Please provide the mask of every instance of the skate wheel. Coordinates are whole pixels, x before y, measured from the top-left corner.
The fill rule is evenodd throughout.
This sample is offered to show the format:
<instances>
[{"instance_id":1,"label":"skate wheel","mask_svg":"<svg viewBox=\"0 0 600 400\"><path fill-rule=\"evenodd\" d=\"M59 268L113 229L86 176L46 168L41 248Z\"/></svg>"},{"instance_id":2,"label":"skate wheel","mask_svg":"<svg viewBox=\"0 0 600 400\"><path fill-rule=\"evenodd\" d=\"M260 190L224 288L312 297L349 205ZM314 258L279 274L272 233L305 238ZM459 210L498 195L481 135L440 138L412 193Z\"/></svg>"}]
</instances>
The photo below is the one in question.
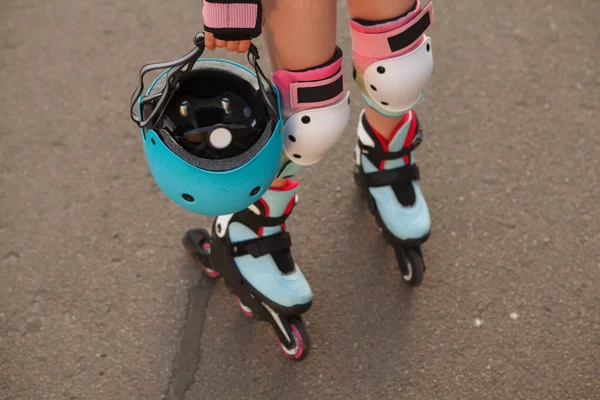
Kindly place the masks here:
<instances>
[{"instance_id":1,"label":"skate wheel","mask_svg":"<svg viewBox=\"0 0 600 400\"><path fill-rule=\"evenodd\" d=\"M205 275L206 275L210 278L214 279L219 277L220 275L221 274L217 271L211 269L202 265L201 267Z\"/></svg>"},{"instance_id":2,"label":"skate wheel","mask_svg":"<svg viewBox=\"0 0 600 400\"><path fill-rule=\"evenodd\" d=\"M205 275L211 278L216 278L220 276L220 273L206 266L206 262L210 253L211 247L210 236L206 230L202 229L194 229L187 232L186 233L183 239L183 246L198 259L200 260L202 269Z\"/></svg>"},{"instance_id":3,"label":"skate wheel","mask_svg":"<svg viewBox=\"0 0 600 400\"><path fill-rule=\"evenodd\" d=\"M297 361L304 359L308 354L310 350L310 340L304 323L299 318L293 318L289 323L289 331L292 337L293 345L291 348L280 342L279 343L281 350L286 357L292 360Z\"/></svg>"},{"instance_id":4,"label":"skate wheel","mask_svg":"<svg viewBox=\"0 0 600 400\"><path fill-rule=\"evenodd\" d=\"M422 257L417 250L413 249L406 249L404 263L407 271L403 271L403 279L412 286L417 286L421 284L423 280L424 272L424 263Z\"/></svg>"},{"instance_id":5,"label":"skate wheel","mask_svg":"<svg viewBox=\"0 0 600 400\"><path fill-rule=\"evenodd\" d=\"M242 313L245 315L249 317L253 317L254 316L252 311L249 307L245 306L239 297L237 297L238 304Z\"/></svg>"},{"instance_id":6,"label":"skate wheel","mask_svg":"<svg viewBox=\"0 0 600 400\"><path fill-rule=\"evenodd\" d=\"M198 255L206 255L207 250L210 251L210 234L204 229L191 229L185 233L182 242L186 250L193 254Z\"/></svg>"},{"instance_id":7,"label":"skate wheel","mask_svg":"<svg viewBox=\"0 0 600 400\"><path fill-rule=\"evenodd\" d=\"M220 273L219 272L209 268L204 265L201 266L201 267L204 273L209 277L214 279L219 277ZM202 250L206 252L206 255L210 253L210 244L207 240L201 244L201 246Z\"/></svg>"}]
</instances>

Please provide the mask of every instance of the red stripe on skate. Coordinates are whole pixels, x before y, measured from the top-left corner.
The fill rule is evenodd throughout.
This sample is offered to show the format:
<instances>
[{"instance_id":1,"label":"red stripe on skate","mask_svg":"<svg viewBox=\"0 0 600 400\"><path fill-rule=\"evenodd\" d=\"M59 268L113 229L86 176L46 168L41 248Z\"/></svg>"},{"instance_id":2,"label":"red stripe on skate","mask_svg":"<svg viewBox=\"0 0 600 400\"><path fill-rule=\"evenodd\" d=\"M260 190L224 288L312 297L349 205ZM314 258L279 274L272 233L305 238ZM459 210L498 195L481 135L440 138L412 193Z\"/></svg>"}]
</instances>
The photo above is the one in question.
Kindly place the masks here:
<instances>
[{"instance_id":1,"label":"red stripe on skate","mask_svg":"<svg viewBox=\"0 0 600 400\"><path fill-rule=\"evenodd\" d=\"M388 143L379 132L374 129L371 124L371 129L374 133L379 142L383 148L386 153L388 150ZM383 170L385 162L385 160L381 160L379 167L378 166L379 170Z\"/></svg>"},{"instance_id":2,"label":"red stripe on skate","mask_svg":"<svg viewBox=\"0 0 600 400\"><path fill-rule=\"evenodd\" d=\"M409 112L412 116L410 128L404 143L404 148L410 147L414 139L414 137L416 133L416 119L413 111L412 110ZM410 163L410 155L405 155L404 158L405 165L409 165Z\"/></svg>"},{"instance_id":3,"label":"red stripe on skate","mask_svg":"<svg viewBox=\"0 0 600 400\"><path fill-rule=\"evenodd\" d=\"M403 125L407 122L411 115L412 111L408 111L410 112L405 113L400 123L397 125L392 134L388 140L388 143L391 143L395 137L401 129ZM387 147L386 150L387 152Z\"/></svg>"},{"instance_id":4,"label":"red stripe on skate","mask_svg":"<svg viewBox=\"0 0 600 400\"><path fill-rule=\"evenodd\" d=\"M269 187L269 190L276 191L287 191L296 188L300 185L300 181L293 182L290 178L286 178L285 183L282 187Z\"/></svg>"},{"instance_id":5,"label":"red stripe on skate","mask_svg":"<svg viewBox=\"0 0 600 400\"><path fill-rule=\"evenodd\" d=\"M265 209L265 217L268 217L270 213L270 210L268 205L264 199L262 198L258 199ZM264 227L260 226L262 227L259 227L258 234L259 237L262 237Z\"/></svg>"},{"instance_id":6,"label":"red stripe on skate","mask_svg":"<svg viewBox=\"0 0 600 400\"><path fill-rule=\"evenodd\" d=\"M283 215L288 215L291 211L295 203L296 198L295 194L287 205L284 211ZM285 230L285 223L282 223L281 225L281 229L284 230Z\"/></svg>"},{"instance_id":7,"label":"red stripe on skate","mask_svg":"<svg viewBox=\"0 0 600 400\"><path fill-rule=\"evenodd\" d=\"M371 124L369 124L376 137L382 146L385 152L389 152L389 145L400 130L402 126L406 123L412 112L412 110L404 115L400 123L397 125L389 139L387 140L376 130L375 130ZM383 170L385 165L386 160L382 160L379 166L379 170ZM412 137L414 137L414 131L410 141L412 142ZM404 145L406 146L406 141Z\"/></svg>"}]
</instances>

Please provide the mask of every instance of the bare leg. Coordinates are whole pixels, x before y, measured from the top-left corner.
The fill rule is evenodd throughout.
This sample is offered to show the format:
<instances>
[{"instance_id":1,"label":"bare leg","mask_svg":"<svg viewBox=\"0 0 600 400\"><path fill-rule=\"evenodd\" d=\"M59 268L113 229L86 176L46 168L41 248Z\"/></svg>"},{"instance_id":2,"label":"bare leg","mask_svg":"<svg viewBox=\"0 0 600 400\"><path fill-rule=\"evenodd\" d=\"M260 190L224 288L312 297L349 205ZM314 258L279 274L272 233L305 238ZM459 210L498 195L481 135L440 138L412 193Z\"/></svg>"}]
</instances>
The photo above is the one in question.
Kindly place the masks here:
<instances>
[{"instance_id":1,"label":"bare leg","mask_svg":"<svg viewBox=\"0 0 600 400\"><path fill-rule=\"evenodd\" d=\"M264 31L274 69L300 70L316 66L324 63L332 57L336 43L336 25L337 9L335 0L265 0L264 5L267 15L267 20Z\"/></svg>"},{"instance_id":2,"label":"bare leg","mask_svg":"<svg viewBox=\"0 0 600 400\"><path fill-rule=\"evenodd\" d=\"M381 21L397 17L407 12L414 6L415 0L347 0L349 10L350 14L350 18L372 21ZM365 104L365 114L370 125L386 139L390 137L404 117L394 118L387 117L382 115Z\"/></svg>"},{"instance_id":3,"label":"bare leg","mask_svg":"<svg viewBox=\"0 0 600 400\"><path fill-rule=\"evenodd\" d=\"M351 18L355 18L374 21L381 20L385 20L396 17L410 10L414 4L414 0L347 0Z\"/></svg>"},{"instance_id":4,"label":"bare leg","mask_svg":"<svg viewBox=\"0 0 600 400\"><path fill-rule=\"evenodd\" d=\"M335 51L336 41L336 21L337 13L336 0L264 0L264 6L267 17L264 33L266 42L268 46L273 70L302 70L320 65L330 60ZM273 187L282 187L285 183L284 179L276 179L273 183Z\"/></svg>"}]
</instances>

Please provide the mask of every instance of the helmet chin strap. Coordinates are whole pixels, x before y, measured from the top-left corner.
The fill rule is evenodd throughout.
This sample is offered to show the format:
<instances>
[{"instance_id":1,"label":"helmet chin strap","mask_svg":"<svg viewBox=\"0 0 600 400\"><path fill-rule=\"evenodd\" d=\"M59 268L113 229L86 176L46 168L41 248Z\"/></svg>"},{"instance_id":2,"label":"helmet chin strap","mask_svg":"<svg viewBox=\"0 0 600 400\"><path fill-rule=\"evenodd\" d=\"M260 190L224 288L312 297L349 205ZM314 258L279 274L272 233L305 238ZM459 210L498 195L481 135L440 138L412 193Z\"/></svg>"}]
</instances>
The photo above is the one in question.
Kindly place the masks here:
<instances>
[{"instance_id":1,"label":"helmet chin strap","mask_svg":"<svg viewBox=\"0 0 600 400\"><path fill-rule=\"evenodd\" d=\"M130 103L131 118L140 128L144 128L154 121L160 118L164 112L166 106L177 87L179 82L192 68L195 63L203 53L205 49L204 35L200 33L195 36L194 43L196 47L184 56L176 60L169 62L157 63L146 65L140 70L139 77L139 84L132 96ZM165 86L162 91L150 96L143 96L144 86L144 76L150 72L163 69L167 69L165 82ZM139 98L140 108L147 104L153 105L150 115L144 119L142 115L136 115L134 110Z\"/></svg>"},{"instance_id":2,"label":"helmet chin strap","mask_svg":"<svg viewBox=\"0 0 600 400\"><path fill-rule=\"evenodd\" d=\"M252 43L251 43L247 53L247 58L249 63L254 67L258 81L259 85L259 90L264 100L270 109L274 116L279 116L279 113L275 106L272 103L265 91L264 86L261 81L261 77L263 81L264 80L270 89L271 93L275 96L275 91L274 87L272 83L265 75L258 63L260 56L257 47Z\"/></svg>"},{"instance_id":3,"label":"helmet chin strap","mask_svg":"<svg viewBox=\"0 0 600 400\"><path fill-rule=\"evenodd\" d=\"M177 89L180 81L185 75L191 71L194 65L204 52L205 48L205 41L203 33L198 33L194 38L195 48L179 59L170 62L166 62L149 64L141 68L139 75L139 83L131 98L130 103L131 118L138 127L144 128L160 119L165 111L166 106ZM265 102L274 116L279 117L278 109L274 106L265 89L265 85L270 89L271 93L275 94L275 89L271 82L266 76L258 64L259 54L257 47L252 43L247 53L248 61L254 68L258 82L259 90ZM157 70L166 70L165 84L161 91L151 95L144 95L144 78L147 73ZM146 118L142 115L137 115L135 111L138 102L141 110L146 105L151 105L151 110Z\"/></svg>"}]
</instances>

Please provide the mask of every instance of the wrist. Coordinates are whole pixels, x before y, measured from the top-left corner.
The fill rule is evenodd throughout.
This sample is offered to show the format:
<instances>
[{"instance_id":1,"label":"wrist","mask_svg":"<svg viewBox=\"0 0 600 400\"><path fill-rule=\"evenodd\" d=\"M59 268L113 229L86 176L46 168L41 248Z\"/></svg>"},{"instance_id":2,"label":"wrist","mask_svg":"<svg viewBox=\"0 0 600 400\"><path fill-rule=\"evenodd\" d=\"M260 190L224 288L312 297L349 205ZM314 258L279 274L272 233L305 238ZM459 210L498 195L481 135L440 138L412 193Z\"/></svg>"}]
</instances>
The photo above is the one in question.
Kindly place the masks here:
<instances>
[{"instance_id":1,"label":"wrist","mask_svg":"<svg viewBox=\"0 0 600 400\"><path fill-rule=\"evenodd\" d=\"M205 31L213 34L217 39L230 41L237 40L250 40L259 36L262 31L262 5L260 0L203 0L203 9L204 27Z\"/></svg>"}]
</instances>

